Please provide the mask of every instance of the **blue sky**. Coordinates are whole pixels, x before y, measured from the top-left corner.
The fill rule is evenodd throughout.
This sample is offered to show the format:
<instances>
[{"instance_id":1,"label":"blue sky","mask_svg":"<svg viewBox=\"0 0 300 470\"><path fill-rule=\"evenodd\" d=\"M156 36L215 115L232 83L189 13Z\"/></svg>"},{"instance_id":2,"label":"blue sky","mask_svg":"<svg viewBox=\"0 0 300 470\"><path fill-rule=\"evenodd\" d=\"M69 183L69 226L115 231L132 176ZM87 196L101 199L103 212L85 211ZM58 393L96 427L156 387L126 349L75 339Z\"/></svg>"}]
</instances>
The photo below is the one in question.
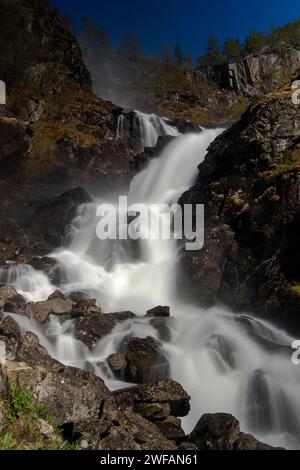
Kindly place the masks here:
<instances>
[{"instance_id":1,"label":"blue sky","mask_svg":"<svg viewBox=\"0 0 300 470\"><path fill-rule=\"evenodd\" d=\"M124 34L129 33L139 37L143 50L149 53L159 53L165 43L173 44L180 43L185 53L190 52L195 58L203 52L207 39L211 35L215 35L221 43L229 37L244 39L251 29L263 32L268 31L272 25L279 26L300 17L300 0L250 0L246 1L238 0L217 0L211 1L191 0L70 0L50 0L62 12L71 12L78 23L80 16L88 16L100 25L106 26L109 31L112 45L118 46Z\"/></svg>"}]
</instances>

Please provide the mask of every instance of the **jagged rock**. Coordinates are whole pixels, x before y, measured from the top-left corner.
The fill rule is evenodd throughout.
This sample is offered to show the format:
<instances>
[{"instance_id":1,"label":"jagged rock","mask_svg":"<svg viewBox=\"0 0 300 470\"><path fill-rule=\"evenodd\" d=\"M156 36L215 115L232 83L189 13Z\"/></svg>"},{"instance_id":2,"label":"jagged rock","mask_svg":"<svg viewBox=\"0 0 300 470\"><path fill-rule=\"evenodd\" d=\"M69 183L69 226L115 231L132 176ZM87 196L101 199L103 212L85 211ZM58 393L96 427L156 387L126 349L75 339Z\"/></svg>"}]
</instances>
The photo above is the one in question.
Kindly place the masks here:
<instances>
[{"instance_id":1,"label":"jagged rock","mask_svg":"<svg viewBox=\"0 0 300 470\"><path fill-rule=\"evenodd\" d=\"M118 323L125 321L129 319L135 318L135 315L131 312L126 311L122 312L109 313L103 314L100 308L89 306L91 301L82 299L73 311L73 315L76 311L76 315L80 317L76 322L75 329L75 336L90 348L94 348L97 344L105 335L109 334ZM83 310L78 306L79 304L88 306L86 311Z\"/></svg>"},{"instance_id":2,"label":"jagged rock","mask_svg":"<svg viewBox=\"0 0 300 470\"><path fill-rule=\"evenodd\" d=\"M293 104L291 97L292 91L290 80L274 93L267 94L243 114L241 120L217 138L210 146L204 161L199 166L199 175L196 184L181 197L180 204L205 204L205 243L202 251L182 253L179 272L179 287L197 302L207 306L219 301L237 310L254 311L281 322L288 328L299 329L299 310L300 298L297 294L300 273L299 268L300 264L298 242L300 232L299 157L300 107Z\"/></svg>"},{"instance_id":3,"label":"jagged rock","mask_svg":"<svg viewBox=\"0 0 300 470\"><path fill-rule=\"evenodd\" d=\"M170 341L171 337L171 333L170 328L172 319L171 318L157 317L153 317L155 318L151 318L150 323L151 326L158 331L158 336L159 340L164 341Z\"/></svg>"},{"instance_id":4,"label":"jagged rock","mask_svg":"<svg viewBox=\"0 0 300 470\"><path fill-rule=\"evenodd\" d=\"M240 431L239 420L228 414L218 413L216 414L204 414L199 421L190 435L190 441L196 445L199 450L232 450L240 435Z\"/></svg>"},{"instance_id":5,"label":"jagged rock","mask_svg":"<svg viewBox=\"0 0 300 470\"><path fill-rule=\"evenodd\" d=\"M66 298L70 299L71 300L76 303L77 303L81 300L85 299L89 299L89 295L88 292L82 291L74 291L66 294Z\"/></svg>"},{"instance_id":6,"label":"jagged rock","mask_svg":"<svg viewBox=\"0 0 300 470\"><path fill-rule=\"evenodd\" d=\"M62 280L62 276L61 269L58 262L54 258L43 256L45 257L34 257L27 261L27 264L33 267L36 271L41 271L46 274L50 281L55 285L59 285Z\"/></svg>"},{"instance_id":7,"label":"jagged rock","mask_svg":"<svg viewBox=\"0 0 300 470\"><path fill-rule=\"evenodd\" d=\"M46 349L40 343L38 338L33 332L27 332L22 335L18 343L18 346L16 354L16 360L27 364L32 367L39 366L47 368L51 368L57 361L50 357Z\"/></svg>"},{"instance_id":8,"label":"jagged rock","mask_svg":"<svg viewBox=\"0 0 300 470\"><path fill-rule=\"evenodd\" d=\"M14 287L7 285L4 285L0 286L0 299L6 301L18 295L18 294Z\"/></svg>"},{"instance_id":9,"label":"jagged rock","mask_svg":"<svg viewBox=\"0 0 300 470\"><path fill-rule=\"evenodd\" d=\"M26 226L26 230L31 238L31 242L36 246L36 250L44 250L50 251L54 248L61 245L64 240L66 234L66 230L75 216L78 206L85 203L91 202L91 198L84 188L78 187L68 191L53 199L45 202L41 202L34 212L32 217ZM32 259L33 266L49 272L49 276L55 281L60 281L60 271L56 261L50 258L46 257L38 259L36 258ZM48 223L51 219L51 224Z\"/></svg>"},{"instance_id":10,"label":"jagged rock","mask_svg":"<svg viewBox=\"0 0 300 470\"><path fill-rule=\"evenodd\" d=\"M103 381L89 372L71 367L65 366L50 357L45 349L39 343L38 339L34 334L27 332L21 339L21 344L19 347L17 357L18 362L8 362L8 377L15 381L22 388L29 389L33 392L38 401L47 406L51 411L55 419L55 424L60 425L85 420L94 419L98 417L103 400L110 394Z\"/></svg>"},{"instance_id":11,"label":"jagged rock","mask_svg":"<svg viewBox=\"0 0 300 470\"><path fill-rule=\"evenodd\" d=\"M104 407L103 418L107 421L114 424L106 431L106 435L100 442L99 449L105 450L176 450L176 446L175 443L165 438L165 437L158 429L156 425L145 419L143 417L129 409L121 410L110 409L109 407Z\"/></svg>"},{"instance_id":12,"label":"jagged rock","mask_svg":"<svg viewBox=\"0 0 300 470\"><path fill-rule=\"evenodd\" d=\"M161 350L161 343L151 337L145 338L130 338L125 347L123 352L126 358L127 366L124 379L135 383L149 383L167 378L169 374L169 365L166 357Z\"/></svg>"},{"instance_id":13,"label":"jagged rock","mask_svg":"<svg viewBox=\"0 0 300 470\"><path fill-rule=\"evenodd\" d=\"M18 294L16 294L5 301L4 307L4 311L11 313L16 313L20 314L24 312L26 304L26 301L22 295Z\"/></svg>"},{"instance_id":14,"label":"jagged rock","mask_svg":"<svg viewBox=\"0 0 300 470\"><path fill-rule=\"evenodd\" d=\"M196 445L199 450L272 450L272 447L258 441L252 436L248 434L241 433L240 428L239 421L230 414L220 413L214 414L204 414L199 421L189 437L189 441Z\"/></svg>"},{"instance_id":15,"label":"jagged rock","mask_svg":"<svg viewBox=\"0 0 300 470\"><path fill-rule=\"evenodd\" d=\"M9 339L14 339L17 341L19 340L21 335L21 331L19 326L17 322L11 317L10 316L6 316L0 323L0 335L3 336L7 337Z\"/></svg>"},{"instance_id":16,"label":"jagged rock","mask_svg":"<svg viewBox=\"0 0 300 470\"><path fill-rule=\"evenodd\" d=\"M137 402L134 407L134 410L145 418L150 420L153 421L160 421L164 420L169 417L171 413L171 409L169 403L145 403L141 402L141 403Z\"/></svg>"},{"instance_id":17,"label":"jagged rock","mask_svg":"<svg viewBox=\"0 0 300 470\"><path fill-rule=\"evenodd\" d=\"M253 436L249 434L245 434L241 432L239 438L235 444L235 450L273 450L275 449L271 446L267 444L263 443L259 441Z\"/></svg>"},{"instance_id":18,"label":"jagged rock","mask_svg":"<svg viewBox=\"0 0 300 470\"><path fill-rule=\"evenodd\" d=\"M50 300L37 302L35 303L31 302L27 304L26 309L26 315L33 319L39 323L45 323L49 319L49 315L67 315L71 313L73 308L73 302L67 299L66 300L58 297L56 297Z\"/></svg>"},{"instance_id":19,"label":"jagged rock","mask_svg":"<svg viewBox=\"0 0 300 470\"><path fill-rule=\"evenodd\" d=\"M22 125L20 121L6 113L6 116L0 116L0 157L1 173L5 174L11 172L19 162L22 157L29 150L29 146L24 125Z\"/></svg>"},{"instance_id":20,"label":"jagged rock","mask_svg":"<svg viewBox=\"0 0 300 470\"><path fill-rule=\"evenodd\" d=\"M107 360L109 366L116 378L122 379L124 376L125 371L127 366L126 357L122 354L117 353L109 356Z\"/></svg>"},{"instance_id":21,"label":"jagged rock","mask_svg":"<svg viewBox=\"0 0 300 470\"><path fill-rule=\"evenodd\" d=\"M181 442L185 437L185 435L184 431L181 426L181 420L178 418L174 416L168 416L167 418L161 421L154 422L159 429L166 437L166 438L174 441L177 443Z\"/></svg>"},{"instance_id":22,"label":"jagged rock","mask_svg":"<svg viewBox=\"0 0 300 470\"><path fill-rule=\"evenodd\" d=\"M156 405L167 404L170 408L170 412L173 416L182 417L188 415L190 408L190 397L179 383L170 379L166 379L161 381L144 385L140 385L132 388L114 392L115 399L120 399L121 406L125 407L125 402L131 406L134 404L139 406L155 404Z\"/></svg>"},{"instance_id":23,"label":"jagged rock","mask_svg":"<svg viewBox=\"0 0 300 470\"><path fill-rule=\"evenodd\" d=\"M157 306L147 311L146 316L149 317L170 317L170 307L168 306Z\"/></svg>"},{"instance_id":24,"label":"jagged rock","mask_svg":"<svg viewBox=\"0 0 300 470\"><path fill-rule=\"evenodd\" d=\"M91 349L95 347L97 344L103 337L111 332L115 326L117 322L111 316L98 313L79 318L76 322L75 331L75 337L80 340L85 344Z\"/></svg>"},{"instance_id":25,"label":"jagged rock","mask_svg":"<svg viewBox=\"0 0 300 470\"><path fill-rule=\"evenodd\" d=\"M60 291L59 290L55 290L48 298L48 300L59 299L66 300L66 298L64 294Z\"/></svg>"}]
</instances>

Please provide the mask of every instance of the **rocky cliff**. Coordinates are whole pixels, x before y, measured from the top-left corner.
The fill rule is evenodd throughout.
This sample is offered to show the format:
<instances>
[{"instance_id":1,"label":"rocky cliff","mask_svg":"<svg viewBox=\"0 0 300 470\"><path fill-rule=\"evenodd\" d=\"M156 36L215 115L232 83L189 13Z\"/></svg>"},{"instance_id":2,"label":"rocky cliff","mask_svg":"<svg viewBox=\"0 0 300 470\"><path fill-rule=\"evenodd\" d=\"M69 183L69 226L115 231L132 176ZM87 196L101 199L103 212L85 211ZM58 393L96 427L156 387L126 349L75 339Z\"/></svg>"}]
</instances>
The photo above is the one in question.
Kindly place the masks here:
<instances>
[{"instance_id":1,"label":"rocky cliff","mask_svg":"<svg viewBox=\"0 0 300 470\"><path fill-rule=\"evenodd\" d=\"M264 94L279 87L293 73L300 67L300 48L291 44L282 44L280 49L273 49L268 46L257 55L251 54L241 58L235 61L231 61L221 65L203 67L194 72L195 81L200 83L204 79L215 82L223 89L233 91L237 94L251 100L260 97Z\"/></svg>"},{"instance_id":2,"label":"rocky cliff","mask_svg":"<svg viewBox=\"0 0 300 470\"><path fill-rule=\"evenodd\" d=\"M116 137L117 116L119 108L94 96L91 90L91 77L83 61L80 49L76 40L63 24L56 11L41 0L0 0L0 50L1 54L0 77L7 85L7 106L0 106L0 137L2 144L0 154L0 167L1 179L0 184L1 210L0 239L4 244L9 239L14 239L16 232L22 235L18 238L28 239L23 228L32 220L36 206L49 199L79 184L83 184L96 190L115 183L128 183L133 173L133 156L130 148Z\"/></svg>"},{"instance_id":3,"label":"rocky cliff","mask_svg":"<svg viewBox=\"0 0 300 470\"><path fill-rule=\"evenodd\" d=\"M276 319L299 330L300 274L299 268L300 204L299 182L300 170L300 107L292 103L292 83L289 79L283 87L264 96L244 114L239 122L220 136L210 147L204 162L200 165L197 184L182 196L182 203L204 203L206 210L206 240L204 249L197 253L185 253L182 258L182 272L187 276L189 292L202 303L210 305L218 301L240 310L244 309L259 312L267 318Z\"/></svg>"}]
</instances>

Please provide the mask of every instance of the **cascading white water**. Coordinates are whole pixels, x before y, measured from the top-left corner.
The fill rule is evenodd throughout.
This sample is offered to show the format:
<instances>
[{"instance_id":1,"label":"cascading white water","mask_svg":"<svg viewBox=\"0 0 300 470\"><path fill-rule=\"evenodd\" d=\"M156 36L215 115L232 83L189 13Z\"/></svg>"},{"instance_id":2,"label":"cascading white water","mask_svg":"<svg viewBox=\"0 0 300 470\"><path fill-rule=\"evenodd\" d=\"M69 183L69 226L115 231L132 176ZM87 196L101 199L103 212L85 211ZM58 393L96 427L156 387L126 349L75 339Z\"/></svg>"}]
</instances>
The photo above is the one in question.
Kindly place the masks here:
<instances>
[{"instance_id":1,"label":"cascading white water","mask_svg":"<svg viewBox=\"0 0 300 470\"><path fill-rule=\"evenodd\" d=\"M148 309L157 305L170 305L174 321L171 327L171 340L164 343L163 348L169 360L172 378L179 381L191 396L192 411L184 421L185 430L189 432L204 412L228 412L240 419L242 429L253 433L266 442L291 448L300 447L299 431L300 399L298 392L300 370L291 363L291 338L285 333L265 322L244 314L234 314L220 307L207 310L183 303L178 297L176 290L177 245L175 241L157 240L141 240L139 246L140 257L135 256L131 241L100 241L96 239L96 208L101 200L80 207L73 224L72 241L68 249L58 250L50 255L61 264L66 282L58 288L64 291L83 290L95 298L105 311L131 310L141 317L120 324L91 351L73 338L71 321L63 323L55 317L50 321L46 337L39 331L39 336L52 355L65 363L84 367L87 363L101 376L112 389L124 387L124 383L104 376L101 366L110 353L116 352L123 338L129 334L139 337L157 336L157 332L143 316ZM181 136L167 146L158 159L152 160L146 169L134 178L129 194L130 202L142 202L148 204L155 202L170 203L176 201L181 193L192 184L197 172L197 166L204 157L209 144L222 130L207 130L199 134ZM30 300L44 299L53 287L47 279L31 269L25 274L23 266L19 275L14 274L10 281ZM36 331L36 327L27 322L24 328Z\"/></svg>"},{"instance_id":2,"label":"cascading white water","mask_svg":"<svg viewBox=\"0 0 300 470\"><path fill-rule=\"evenodd\" d=\"M125 115L121 114L118 119L117 130L117 135L122 141L128 142L132 133L138 141L135 145L134 152L139 153L143 152L145 148L149 147L151 148L155 147L160 136L170 136L177 137L181 134L176 127L168 124L168 120L160 117L155 114L149 114L138 111L134 111L133 123L132 120L132 116L128 117Z\"/></svg>"}]
</instances>

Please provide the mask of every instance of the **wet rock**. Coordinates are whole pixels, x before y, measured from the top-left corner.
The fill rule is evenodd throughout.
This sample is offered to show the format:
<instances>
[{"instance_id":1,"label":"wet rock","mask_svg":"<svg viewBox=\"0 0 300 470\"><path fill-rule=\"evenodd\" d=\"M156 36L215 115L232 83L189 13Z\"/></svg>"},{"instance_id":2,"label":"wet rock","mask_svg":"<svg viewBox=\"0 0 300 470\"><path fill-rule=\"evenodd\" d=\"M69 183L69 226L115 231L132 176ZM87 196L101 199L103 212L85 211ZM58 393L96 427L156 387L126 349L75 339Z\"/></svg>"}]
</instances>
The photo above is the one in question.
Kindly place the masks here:
<instances>
[{"instance_id":1,"label":"wet rock","mask_svg":"<svg viewBox=\"0 0 300 470\"><path fill-rule=\"evenodd\" d=\"M0 285L0 299L5 301L5 302L12 298L13 298L18 295L18 294L14 287L7 285Z\"/></svg>"},{"instance_id":2,"label":"wet rock","mask_svg":"<svg viewBox=\"0 0 300 470\"><path fill-rule=\"evenodd\" d=\"M48 298L48 300L59 299L66 300L66 298L64 294L60 291L59 290L55 290Z\"/></svg>"},{"instance_id":3,"label":"wet rock","mask_svg":"<svg viewBox=\"0 0 300 470\"><path fill-rule=\"evenodd\" d=\"M127 320L136 318L136 316L133 312L129 311L124 311L120 312L116 312L110 313L108 315L113 318L118 322L122 322Z\"/></svg>"},{"instance_id":4,"label":"wet rock","mask_svg":"<svg viewBox=\"0 0 300 470\"><path fill-rule=\"evenodd\" d=\"M26 304L26 301L22 295L18 294L16 294L5 301L4 310L4 311L12 313L17 313L19 314L24 313L25 308Z\"/></svg>"},{"instance_id":5,"label":"wet rock","mask_svg":"<svg viewBox=\"0 0 300 470\"><path fill-rule=\"evenodd\" d=\"M204 414L198 422L196 426L190 435L190 442L194 443L199 450L233 450L234 446L240 435L240 430L239 421L231 415L223 413L218 413L216 414Z\"/></svg>"},{"instance_id":6,"label":"wet rock","mask_svg":"<svg viewBox=\"0 0 300 470\"><path fill-rule=\"evenodd\" d=\"M90 302L96 302L95 300L83 299L77 305L75 309L73 309L72 315L73 317L78 316L75 327L75 336L90 348L94 348L101 339L112 331L117 324L130 319L135 318L135 314L129 311L110 313L103 314L101 309L96 306L90 306ZM82 308L78 305L86 305L86 308Z\"/></svg>"},{"instance_id":7,"label":"wet rock","mask_svg":"<svg viewBox=\"0 0 300 470\"><path fill-rule=\"evenodd\" d=\"M10 316L6 316L0 323L0 335L3 336L7 337L8 339L12 339L12 338L18 341L19 340L21 335L21 331L19 326L17 322L11 317Z\"/></svg>"},{"instance_id":8,"label":"wet rock","mask_svg":"<svg viewBox=\"0 0 300 470\"><path fill-rule=\"evenodd\" d=\"M182 428L180 419L174 416L168 416L167 418L161 421L154 422L159 429L166 437L168 439L175 441L176 443L180 442L185 438L185 434L183 429Z\"/></svg>"},{"instance_id":9,"label":"wet rock","mask_svg":"<svg viewBox=\"0 0 300 470\"><path fill-rule=\"evenodd\" d=\"M39 323L44 323L48 320L50 315L67 315L71 313L73 308L73 302L67 299L66 300L61 298L56 297L50 300L38 302L35 303L31 302L26 306L26 315L30 318L34 320Z\"/></svg>"},{"instance_id":10,"label":"wet rock","mask_svg":"<svg viewBox=\"0 0 300 470\"><path fill-rule=\"evenodd\" d=\"M284 325L292 331L299 330L299 308L300 298L297 294L297 286L300 278L298 241L300 232L299 164L299 142L300 108L294 105L290 97L293 80L299 79L299 72L273 93L267 94L255 104L249 107L238 122L213 141L204 160L200 165L197 183L180 197L180 204L205 204L205 243L203 249L194 253L182 252L178 282L184 294L205 306L220 302L236 310L253 311Z\"/></svg>"},{"instance_id":11,"label":"wet rock","mask_svg":"<svg viewBox=\"0 0 300 470\"><path fill-rule=\"evenodd\" d=\"M137 402L134 407L134 411L135 411L145 418L150 420L153 421L160 421L164 420L169 417L171 413L171 409L169 404L167 403L141 403Z\"/></svg>"},{"instance_id":12,"label":"wet rock","mask_svg":"<svg viewBox=\"0 0 300 470\"><path fill-rule=\"evenodd\" d=\"M89 293L84 291L73 291L66 294L66 298L67 298L71 300L76 303L77 303L81 300L85 299L89 299Z\"/></svg>"},{"instance_id":13,"label":"wet rock","mask_svg":"<svg viewBox=\"0 0 300 470\"><path fill-rule=\"evenodd\" d=\"M126 358L127 364L125 375L125 380L136 383L149 383L167 378L169 374L169 365L166 357L161 350L161 343L151 337L145 338L131 338L129 339L124 352Z\"/></svg>"},{"instance_id":14,"label":"wet rock","mask_svg":"<svg viewBox=\"0 0 300 470\"><path fill-rule=\"evenodd\" d=\"M109 356L107 360L109 366L111 370L116 378L121 379L124 377L125 370L127 365L126 358L123 354L116 353Z\"/></svg>"},{"instance_id":15,"label":"wet rock","mask_svg":"<svg viewBox=\"0 0 300 470\"><path fill-rule=\"evenodd\" d=\"M170 307L168 306L157 306L147 311L146 316L149 317L170 317Z\"/></svg>"},{"instance_id":16,"label":"wet rock","mask_svg":"<svg viewBox=\"0 0 300 470\"><path fill-rule=\"evenodd\" d=\"M219 361L218 362L220 369L224 371L224 363L233 370L235 367L234 349L229 340L223 336L218 334L214 334L209 337L207 343L207 347L212 350L217 352Z\"/></svg>"},{"instance_id":17,"label":"wet rock","mask_svg":"<svg viewBox=\"0 0 300 470\"><path fill-rule=\"evenodd\" d=\"M48 277L52 284L59 285L62 281L62 275L61 268L59 264L56 259L49 257L46 256L42 257L34 257L27 261L27 264L33 267L36 271L41 271Z\"/></svg>"},{"instance_id":18,"label":"wet rock","mask_svg":"<svg viewBox=\"0 0 300 470\"><path fill-rule=\"evenodd\" d=\"M158 331L158 339L164 342L170 341L171 337L170 325L172 319L170 318L159 317L155 317L150 319L150 325Z\"/></svg>"},{"instance_id":19,"label":"wet rock","mask_svg":"<svg viewBox=\"0 0 300 470\"><path fill-rule=\"evenodd\" d=\"M76 321L75 330L75 337L80 340L85 344L92 350L102 338L111 332L117 323L115 319L108 315L100 314L93 314L85 317L81 317Z\"/></svg>"}]
</instances>

